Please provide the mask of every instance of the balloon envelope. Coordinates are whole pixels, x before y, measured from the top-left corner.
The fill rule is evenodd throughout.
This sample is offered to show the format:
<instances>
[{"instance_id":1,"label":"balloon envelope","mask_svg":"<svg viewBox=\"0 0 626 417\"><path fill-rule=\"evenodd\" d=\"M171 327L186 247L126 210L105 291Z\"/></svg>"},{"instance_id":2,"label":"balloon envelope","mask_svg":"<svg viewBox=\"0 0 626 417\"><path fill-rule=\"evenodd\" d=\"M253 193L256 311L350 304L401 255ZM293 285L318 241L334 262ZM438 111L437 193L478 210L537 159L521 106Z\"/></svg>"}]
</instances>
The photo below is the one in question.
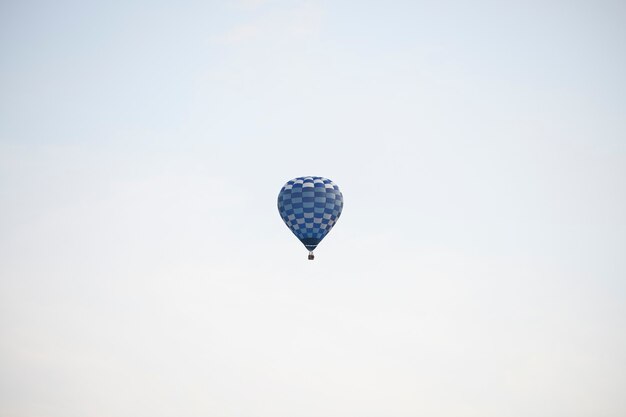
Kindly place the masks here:
<instances>
[{"instance_id":1,"label":"balloon envelope","mask_svg":"<svg viewBox=\"0 0 626 417\"><path fill-rule=\"evenodd\" d=\"M341 214L343 206L343 196L337 185L330 180L322 177L310 176L306 177L299 177L289 181L283 186L278 196L278 210L284 222L311 253L332 228Z\"/></svg>"}]
</instances>

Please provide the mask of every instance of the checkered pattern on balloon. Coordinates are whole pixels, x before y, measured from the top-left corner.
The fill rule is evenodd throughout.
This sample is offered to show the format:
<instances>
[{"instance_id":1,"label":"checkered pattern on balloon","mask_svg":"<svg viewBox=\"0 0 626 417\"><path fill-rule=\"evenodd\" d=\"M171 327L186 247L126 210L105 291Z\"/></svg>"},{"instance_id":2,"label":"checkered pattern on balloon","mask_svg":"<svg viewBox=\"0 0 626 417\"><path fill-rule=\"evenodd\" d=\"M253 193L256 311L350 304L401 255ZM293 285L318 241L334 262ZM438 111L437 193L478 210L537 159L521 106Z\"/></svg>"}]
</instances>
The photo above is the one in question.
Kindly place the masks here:
<instances>
[{"instance_id":1,"label":"checkered pattern on balloon","mask_svg":"<svg viewBox=\"0 0 626 417\"><path fill-rule=\"evenodd\" d=\"M306 177L299 177L289 181L282 187L278 197L278 210L284 222L309 251L309 259L313 259L313 251L333 227L340 216L343 206L343 196L337 185L330 180L322 177L310 176Z\"/></svg>"}]
</instances>

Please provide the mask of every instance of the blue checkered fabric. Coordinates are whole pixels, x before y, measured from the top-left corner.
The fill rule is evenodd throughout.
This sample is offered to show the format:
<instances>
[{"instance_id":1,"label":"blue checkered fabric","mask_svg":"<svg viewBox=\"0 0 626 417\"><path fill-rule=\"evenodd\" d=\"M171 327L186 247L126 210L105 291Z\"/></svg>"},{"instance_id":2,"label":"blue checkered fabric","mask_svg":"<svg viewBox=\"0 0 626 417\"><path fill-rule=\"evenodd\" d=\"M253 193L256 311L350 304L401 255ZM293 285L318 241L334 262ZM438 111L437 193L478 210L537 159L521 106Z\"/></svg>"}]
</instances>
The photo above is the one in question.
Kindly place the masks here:
<instances>
[{"instance_id":1,"label":"blue checkered fabric","mask_svg":"<svg viewBox=\"0 0 626 417\"><path fill-rule=\"evenodd\" d=\"M284 222L305 246L312 252L332 228L340 216L343 206L343 196L337 185L330 180L322 177L309 176L296 178L287 182L280 191L278 198L278 210Z\"/></svg>"}]
</instances>

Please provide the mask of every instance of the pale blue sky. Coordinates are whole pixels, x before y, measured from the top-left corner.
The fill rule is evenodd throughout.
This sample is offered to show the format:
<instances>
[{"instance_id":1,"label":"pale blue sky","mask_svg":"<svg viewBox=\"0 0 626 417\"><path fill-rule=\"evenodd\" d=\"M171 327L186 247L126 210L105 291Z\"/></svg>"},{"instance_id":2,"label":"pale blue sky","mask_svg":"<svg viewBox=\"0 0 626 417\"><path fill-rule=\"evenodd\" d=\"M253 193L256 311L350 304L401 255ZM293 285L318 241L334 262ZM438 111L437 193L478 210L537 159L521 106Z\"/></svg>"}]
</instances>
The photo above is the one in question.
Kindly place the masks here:
<instances>
[{"instance_id":1,"label":"pale blue sky","mask_svg":"<svg viewBox=\"0 0 626 417\"><path fill-rule=\"evenodd\" d=\"M626 4L619 2L396 2L235 0L219 2L2 2L0 12L0 416L25 417L210 416L214 417L479 416L560 417L626 415L626 220ZM325 175L341 187L346 201L343 216L309 263L306 251L282 223L276 208L276 195L286 180L302 175Z\"/></svg>"}]
</instances>

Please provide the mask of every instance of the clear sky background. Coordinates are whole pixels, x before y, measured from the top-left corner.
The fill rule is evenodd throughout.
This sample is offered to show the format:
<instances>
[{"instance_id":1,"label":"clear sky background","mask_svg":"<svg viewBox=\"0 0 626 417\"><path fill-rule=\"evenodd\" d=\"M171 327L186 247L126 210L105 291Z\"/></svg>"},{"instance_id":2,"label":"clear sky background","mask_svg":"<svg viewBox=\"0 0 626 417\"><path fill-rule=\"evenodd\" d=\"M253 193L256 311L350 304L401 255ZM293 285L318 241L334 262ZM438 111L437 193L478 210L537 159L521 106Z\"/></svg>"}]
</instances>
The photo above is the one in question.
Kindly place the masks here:
<instances>
[{"instance_id":1,"label":"clear sky background","mask_svg":"<svg viewBox=\"0 0 626 417\"><path fill-rule=\"evenodd\" d=\"M626 415L626 6L623 1L294 1L250 0L214 1L4 1L0 5L0 417L269 417L545 417L620 417ZM309 263L306 250L282 223L276 208L277 193L288 179L306 175L324 175L339 184L345 197L344 214Z\"/></svg>"}]
</instances>

